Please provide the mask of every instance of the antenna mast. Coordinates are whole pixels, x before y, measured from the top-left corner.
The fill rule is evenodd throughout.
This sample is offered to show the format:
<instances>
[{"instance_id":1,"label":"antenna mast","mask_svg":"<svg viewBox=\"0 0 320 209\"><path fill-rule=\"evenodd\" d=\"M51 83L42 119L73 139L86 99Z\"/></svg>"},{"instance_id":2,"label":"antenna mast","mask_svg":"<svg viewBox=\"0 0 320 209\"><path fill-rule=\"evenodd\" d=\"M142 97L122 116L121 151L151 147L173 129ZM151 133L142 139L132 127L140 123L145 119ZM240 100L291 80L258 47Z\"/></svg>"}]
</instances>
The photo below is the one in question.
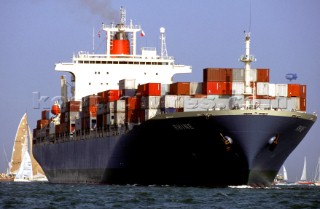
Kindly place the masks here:
<instances>
[{"instance_id":1,"label":"antenna mast","mask_svg":"<svg viewBox=\"0 0 320 209\"><path fill-rule=\"evenodd\" d=\"M160 28L160 32L161 48L161 58L166 58L168 56L167 51L165 39L165 28L163 27Z\"/></svg>"},{"instance_id":2,"label":"antenna mast","mask_svg":"<svg viewBox=\"0 0 320 209\"><path fill-rule=\"evenodd\" d=\"M248 97L252 96L253 93L252 88L250 85L251 77L250 73L251 69L250 65L252 61L253 62L256 61L256 60L253 55L250 55L250 31L249 33L245 32L245 50L246 48L245 55L240 56L240 61L242 61L245 65L245 89L244 94L246 98L246 103L245 107L248 108L250 106Z\"/></svg>"}]
</instances>

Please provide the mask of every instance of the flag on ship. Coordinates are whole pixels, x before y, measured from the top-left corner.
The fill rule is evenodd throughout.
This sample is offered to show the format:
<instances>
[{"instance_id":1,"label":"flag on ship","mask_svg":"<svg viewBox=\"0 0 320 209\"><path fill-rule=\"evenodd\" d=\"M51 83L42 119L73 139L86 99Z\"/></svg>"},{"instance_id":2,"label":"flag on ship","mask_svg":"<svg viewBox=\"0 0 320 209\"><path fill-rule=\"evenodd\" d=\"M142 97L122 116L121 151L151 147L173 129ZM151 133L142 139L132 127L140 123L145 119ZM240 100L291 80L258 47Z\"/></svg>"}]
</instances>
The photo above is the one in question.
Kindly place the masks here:
<instances>
[{"instance_id":1,"label":"flag on ship","mask_svg":"<svg viewBox=\"0 0 320 209\"><path fill-rule=\"evenodd\" d=\"M143 30L142 30L140 34L140 36L143 36L141 37L145 36L145 34Z\"/></svg>"}]
</instances>

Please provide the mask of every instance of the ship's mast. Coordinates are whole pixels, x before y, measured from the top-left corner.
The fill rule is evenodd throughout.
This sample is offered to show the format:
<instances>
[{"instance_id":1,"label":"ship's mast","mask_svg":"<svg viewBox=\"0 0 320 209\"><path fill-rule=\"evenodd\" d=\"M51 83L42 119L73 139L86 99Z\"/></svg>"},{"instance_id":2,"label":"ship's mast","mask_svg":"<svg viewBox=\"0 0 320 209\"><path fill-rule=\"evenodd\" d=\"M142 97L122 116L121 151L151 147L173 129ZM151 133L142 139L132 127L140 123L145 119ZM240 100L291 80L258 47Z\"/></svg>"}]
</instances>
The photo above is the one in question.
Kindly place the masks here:
<instances>
[{"instance_id":1,"label":"ship's mast","mask_svg":"<svg viewBox=\"0 0 320 209\"><path fill-rule=\"evenodd\" d=\"M160 32L161 48L161 58L167 58L168 55L167 52L165 37L165 28L163 27L160 28Z\"/></svg>"},{"instance_id":2,"label":"ship's mast","mask_svg":"<svg viewBox=\"0 0 320 209\"><path fill-rule=\"evenodd\" d=\"M251 62L255 61L256 60L253 55L250 55L250 33L245 32L245 46L246 52L245 50L245 55L242 55L240 59L245 65L245 88L244 92L246 104L245 105L246 108L249 108L250 104L250 102L249 97L253 95L252 87L250 85L251 77L250 73L251 69L250 66Z\"/></svg>"}]
</instances>

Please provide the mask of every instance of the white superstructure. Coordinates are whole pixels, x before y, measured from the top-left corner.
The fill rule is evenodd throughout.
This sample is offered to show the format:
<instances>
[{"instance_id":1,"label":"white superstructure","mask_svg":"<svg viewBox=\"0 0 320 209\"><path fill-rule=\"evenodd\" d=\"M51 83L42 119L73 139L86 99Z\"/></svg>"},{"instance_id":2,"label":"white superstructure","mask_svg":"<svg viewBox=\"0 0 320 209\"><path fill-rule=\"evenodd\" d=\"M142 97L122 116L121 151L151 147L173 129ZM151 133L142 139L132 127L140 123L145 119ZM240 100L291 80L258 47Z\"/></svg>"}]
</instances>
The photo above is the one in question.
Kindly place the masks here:
<instances>
[{"instance_id":1,"label":"white superstructure","mask_svg":"<svg viewBox=\"0 0 320 209\"><path fill-rule=\"evenodd\" d=\"M58 63L54 66L56 71L70 72L72 76L71 83L72 100L80 101L82 97L89 95L96 94L99 92L111 89L119 89L119 80L126 79L135 79L136 88L139 84L150 83L172 84L173 80L173 75L183 73L192 73L192 66L180 65L175 65L173 57L168 56L162 52L158 56L156 49L151 47L142 48L140 56L136 54L136 47L137 33L142 30L140 25L133 25L132 20L128 26L126 23L125 11L122 7L120 10L120 24L102 25L102 29L106 32L106 54L92 54L85 52L80 52L72 57L72 63ZM160 30L161 37L164 37L164 29L163 26ZM161 45L165 45L162 38Z\"/></svg>"}]
</instances>

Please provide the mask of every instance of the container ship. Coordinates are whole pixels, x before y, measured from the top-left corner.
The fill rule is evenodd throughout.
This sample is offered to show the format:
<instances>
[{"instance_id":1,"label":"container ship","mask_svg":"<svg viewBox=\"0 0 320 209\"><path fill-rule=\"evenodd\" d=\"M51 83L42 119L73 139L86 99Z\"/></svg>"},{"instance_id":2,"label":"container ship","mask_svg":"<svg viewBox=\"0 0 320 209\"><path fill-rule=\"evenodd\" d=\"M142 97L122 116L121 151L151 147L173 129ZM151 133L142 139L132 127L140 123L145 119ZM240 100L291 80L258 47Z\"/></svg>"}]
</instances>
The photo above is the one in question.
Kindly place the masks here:
<instances>
[{"instance_id":1,"label":"container ship","mask_svg":"<svg viewBox=\"0 0 320 209\"><path fill-rule=\"evenodd\" d=\"M126 10L121 6L119 24L102 25L106 43L105 54L81 52L73 56L72 62L60 63L55 64L55 70L61 72L69 72L70 77L61 76L61 100L54 103L51 110L43 110L33 133L33 154L43 169L50 183L73 183L159 185L220 187L232 185L246 185L262 187L271 185L283 163L304 138L317 119L316 113L306 113L306 84L277 84L269 82L270 68L251 68L251 62L256 60L250 53L250 33L244 33L245 53L240 59L244 68L230 68L212 67L203 69L203 80L198 82L180 82L172 80L174 75L193 72L191 66L175 64L174 58L167 55L165 28L160 27L160 52L152 47L144 47L137 53L137 37L144 34L140 25L134 25L132 21L126 24Z\"/></svg>"}]
</instances>

